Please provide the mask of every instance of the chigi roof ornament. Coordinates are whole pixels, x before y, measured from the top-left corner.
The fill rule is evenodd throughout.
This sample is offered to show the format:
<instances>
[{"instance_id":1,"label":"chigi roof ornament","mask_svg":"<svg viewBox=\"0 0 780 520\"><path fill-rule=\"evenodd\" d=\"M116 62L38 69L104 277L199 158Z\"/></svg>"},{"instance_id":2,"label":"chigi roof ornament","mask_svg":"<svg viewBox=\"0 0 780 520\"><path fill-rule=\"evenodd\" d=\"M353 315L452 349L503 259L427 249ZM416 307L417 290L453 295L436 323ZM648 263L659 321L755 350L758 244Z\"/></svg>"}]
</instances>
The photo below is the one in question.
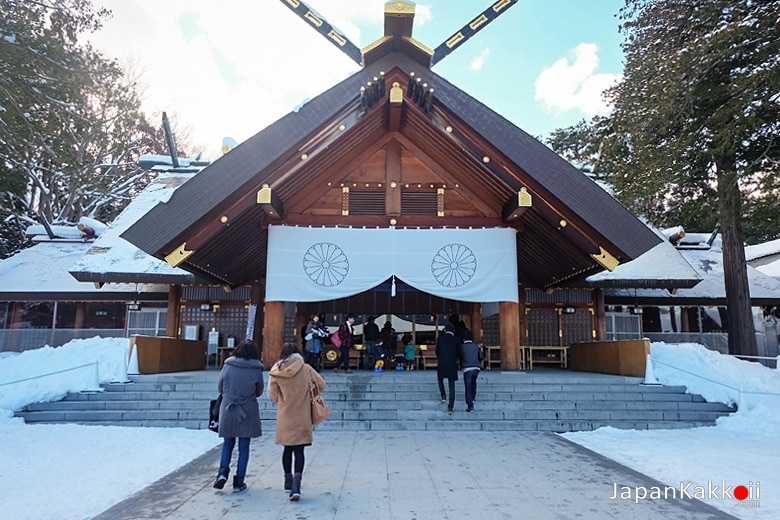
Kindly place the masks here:
<instances>
[{"instance_id":1,"label":"chigi roof ornament","mask_svg":"<svg viewBox=\"0 0 780 520\"><path fill-rule=\"evenodd\" d=\"M385 5L384 36L361 50L341 32L302 0L282 0L280 1L354 61L364 67L392 51L403 50L428 69L440 61L518 2L518 0L497 0L476 17L454 33L433 50L412 38L413 21L415 14L415 4L404 0L390 0Z\"/></svg>"}]
</instances>

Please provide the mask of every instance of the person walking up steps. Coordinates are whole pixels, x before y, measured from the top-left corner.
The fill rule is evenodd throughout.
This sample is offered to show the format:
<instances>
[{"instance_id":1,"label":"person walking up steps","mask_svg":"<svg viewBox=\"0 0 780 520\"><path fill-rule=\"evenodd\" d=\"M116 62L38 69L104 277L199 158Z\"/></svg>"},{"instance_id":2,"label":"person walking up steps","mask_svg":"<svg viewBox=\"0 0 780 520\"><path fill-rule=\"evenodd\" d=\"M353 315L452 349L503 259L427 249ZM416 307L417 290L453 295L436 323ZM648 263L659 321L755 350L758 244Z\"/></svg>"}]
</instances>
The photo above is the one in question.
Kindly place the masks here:
<instances>
[{"instance_id":1,"label":"person walking up steps","mask_svg":"<svg viewBox=\"0 0 780 520\"><path fill-rule=\"evenodd\" d=\"M326 385L324 379L309 365L305 363L298 347L291 343L284 343L279 359L269 371L269 398L278 404L276 428L276 444L283 446L282 463L284 474L284 488L289 494L290 501L299 501L301 494L301 484L305 461L304 448L313 443L313 428L311 416L311 402L310 385L314 385L315 394L322 392Z\"/></svg>"},{"instance_id":2,"label":"person walking up steps","mask_svg":"<svg viewBox=\"0 0 780 520\"><path fill-rule=\"evenodd\" d=\"M441 396L441 403L448 402L448 413L452 415L454 404L455 396L454 396L455 382L458 378L458 369L457 364L459 353L460 340L454 335L454 325L448 321L445 325L445 332L437 338L435 353L437 358L437 375L438 385ZM445 392L443 380L448 378L449 400Z\"/></svg>"},{"instance_id":3,"label":"person walking up steps","mask_svg":"<svg viewBox=\"0 0 780 520\"><path fill-rule=\"evenodd\" d=\"M218 474L213 487L221 490L227 482L232 453L238 438L239 452L236 473L233 480L233 492L241 492L247 488L244 481L249 459L251 438L262 436L262 429L257 398L262 394L264 387L262 374L264 368L259 359L257 348L251 341L242 341L232 355L226 359L218 379L218 391L222 397L219 415L219 424L218 431L219 437L224 438Z\"/></svg>"},{"instance_id":4,"label":"person walking up steps","mask_svg":"<svg viewBox=\"0 0 780 520\"><path fill-rule=\"evenodd\" d=\"M472 341L473 337L472 332L467 329L462 332L463 343L460 346L460 354L461 366L463 374L465 393L465 399L467 406L467 412L474 412L474 403L476 395L477 381L480 371L481 364L484 357L483 352L479 346Z\"/></svg>"}]
</instances>

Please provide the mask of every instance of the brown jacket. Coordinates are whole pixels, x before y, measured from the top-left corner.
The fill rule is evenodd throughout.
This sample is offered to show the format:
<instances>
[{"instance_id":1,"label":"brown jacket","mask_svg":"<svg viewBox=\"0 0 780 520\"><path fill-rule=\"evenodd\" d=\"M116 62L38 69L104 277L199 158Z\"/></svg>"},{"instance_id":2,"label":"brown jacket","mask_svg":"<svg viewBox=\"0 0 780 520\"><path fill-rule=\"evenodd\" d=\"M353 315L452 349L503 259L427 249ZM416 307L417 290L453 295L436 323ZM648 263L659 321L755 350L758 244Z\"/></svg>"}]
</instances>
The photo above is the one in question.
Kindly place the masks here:
<instances>
[{"instance_id":1,"label":"brown jacket","mask_svg":"<svg viewBox=\"0 0 780 520\"><path fill-rule=\"evenodd\" d=\"M315 382L315 394L322 392L326 385L325 381L310 365L306 364L299 354L294 354L276 363L269 373L269 385L268 394L270 399L278 404L276 428L276 444L285 446L304 445L311 444L313 440L311 414L311 398L309 390L310 382Z\"/></svg>"}]
</instances>

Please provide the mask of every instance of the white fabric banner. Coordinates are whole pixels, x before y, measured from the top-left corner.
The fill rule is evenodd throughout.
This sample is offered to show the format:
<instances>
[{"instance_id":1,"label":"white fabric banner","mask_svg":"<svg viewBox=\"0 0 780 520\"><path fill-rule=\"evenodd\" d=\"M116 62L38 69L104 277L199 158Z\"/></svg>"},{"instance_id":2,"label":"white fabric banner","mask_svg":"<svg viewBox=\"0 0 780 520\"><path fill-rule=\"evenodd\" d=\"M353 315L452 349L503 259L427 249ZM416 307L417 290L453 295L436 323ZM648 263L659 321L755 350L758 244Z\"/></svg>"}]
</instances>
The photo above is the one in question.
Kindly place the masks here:
<instances>
[{"instance_id":1,"label":"white fabric banner","mask_svg":"<svg viewBox=\"0 0 780 520\"><path fill-rule=\"evenodd\" d=\"M468 229L320 228L270 226L269 231L266 294L266 301L324 301L346 297L369 290L394 276L421 291L445 298L468 302L518 302L516 231L511 228Z\"/></svg>"}]
</instances>

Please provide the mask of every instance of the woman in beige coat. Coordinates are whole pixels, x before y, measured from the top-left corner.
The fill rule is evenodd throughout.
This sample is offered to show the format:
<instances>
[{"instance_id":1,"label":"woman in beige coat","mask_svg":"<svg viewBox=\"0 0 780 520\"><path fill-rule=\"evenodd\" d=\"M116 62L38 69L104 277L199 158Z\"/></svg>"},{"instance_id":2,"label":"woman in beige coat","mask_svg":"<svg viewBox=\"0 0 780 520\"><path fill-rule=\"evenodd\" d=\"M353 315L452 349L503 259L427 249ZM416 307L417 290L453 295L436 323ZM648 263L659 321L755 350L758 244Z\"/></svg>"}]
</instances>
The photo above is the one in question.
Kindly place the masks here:
<instances>
[{"instance_id":1,"label":"woman in beige coat","mask_svg":"<svg viewBox=\"0 0 780 520\"><path fill-rule=\"evenodd\" d=\"M285 491L289 492L290 500L299 500L302 474L305 460L304 447L313 443L313 427L311 417L311 401L310 386L313 382L315 394L321 393L326 385L324 379L309 365L305 363L298 346L291 343L285 343L282 349L280 359L269 371L269 398L278 404L276 428L276 444L285 446L282 457Z\"/></svg>"}]
</instances>

